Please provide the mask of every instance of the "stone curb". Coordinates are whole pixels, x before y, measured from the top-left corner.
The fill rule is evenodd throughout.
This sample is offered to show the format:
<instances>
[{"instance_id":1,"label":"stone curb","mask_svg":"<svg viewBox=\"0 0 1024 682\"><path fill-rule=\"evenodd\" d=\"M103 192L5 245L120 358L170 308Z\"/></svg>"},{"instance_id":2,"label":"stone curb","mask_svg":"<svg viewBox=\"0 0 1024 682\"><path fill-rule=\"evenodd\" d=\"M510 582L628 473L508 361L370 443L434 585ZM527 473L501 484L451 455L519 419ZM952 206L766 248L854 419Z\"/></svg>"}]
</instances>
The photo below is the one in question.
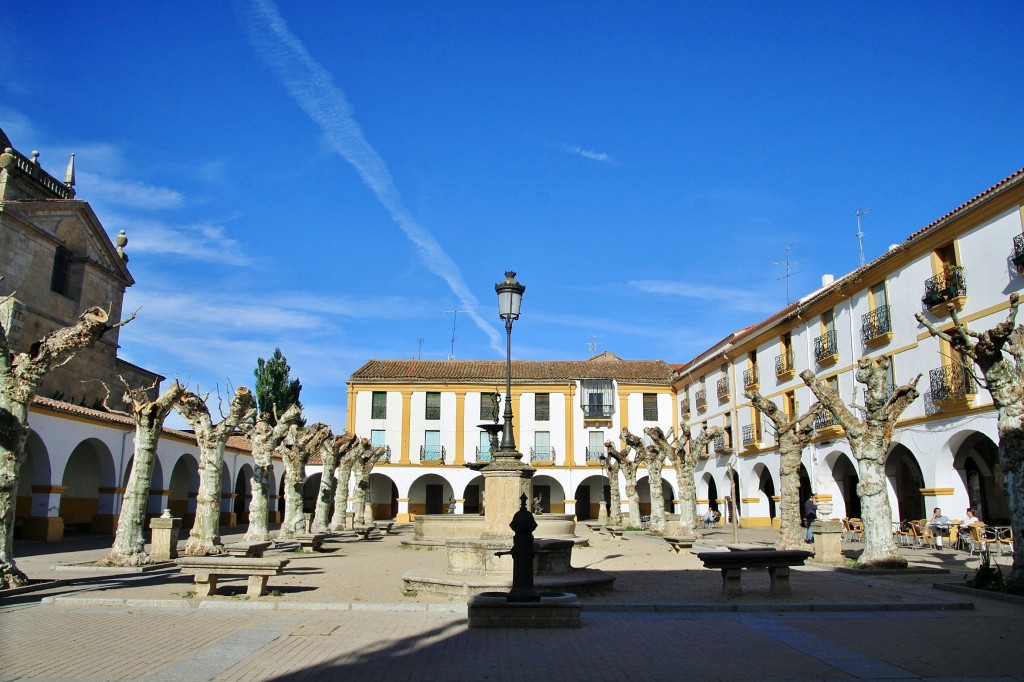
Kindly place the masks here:
<instances>
[{"instance_id":1,"label":"stone curb","mask_svg":"<svg viewBox=\"0 0 1024 682\"><path fill-rule=\"evenodd\" d=\"M947 583L933 583L935 589L971 596L1017 604L1024 605L1024 596L996 592L969 587L963 585Z\"/></svg>"},{"instance_id":2,"label":"stone curb","mask_svg":"<svg viewBox=\"0 0 1024 682\"><path fill-rule=\"evenodd\" d=\"M45 597L40 603L47 605L69 607L83 606L125 608L169 608L243 610L328 611L352 611L406 613L440 613L467 614L467 605L463 603L383 603L361 602L322 603L308 602L280 602L235 600L229 601L194 599L167 600L163 599L117 599L66 597ZM841 603L803 604L728 604L706 603L682 604L604 604L584 605L582 614L595 613L619 614L640 613L682 614L689 613L857 612L875 612L960 611L975 609L972 602L916 602L912 603L845 604Z\"/></svg>"}]
</instances>

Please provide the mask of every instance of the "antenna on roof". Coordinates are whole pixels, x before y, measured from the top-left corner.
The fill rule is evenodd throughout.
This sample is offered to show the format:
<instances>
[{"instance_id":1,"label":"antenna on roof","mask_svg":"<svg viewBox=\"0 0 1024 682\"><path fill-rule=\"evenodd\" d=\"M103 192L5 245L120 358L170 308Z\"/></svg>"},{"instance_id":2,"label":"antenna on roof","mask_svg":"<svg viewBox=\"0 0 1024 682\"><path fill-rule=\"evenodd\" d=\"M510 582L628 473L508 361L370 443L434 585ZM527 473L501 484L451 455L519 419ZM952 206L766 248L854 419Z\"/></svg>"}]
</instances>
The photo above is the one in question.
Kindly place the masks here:
<instances>
[{"instance_id":1,"label":"antenna on roof","mask_svg":"<svg viewBox=\"0 0 1024 682\"><path fill-rule=\"evenodd\" d=\"M788 306L791 303L790 292L790 278L796 274L800 274L801 271L793 272L791 271L791 267L796 261L791 261L790 256L791 245L785 246L786 256L785 262L772 262L775 266L784 265L786 270L785 275L776 279L775 281L786 280L786 302Z\"/></svg>"},{"instance_id":2,"label":"antenna on roof","mask_svg":"<svg viewBox=\"0 0 1024 682\"><path fill-rule=\"evenodd\" d=\"M455 351L456 331L457 317L458 313L462 312L464 313L469 311L461 310L448 310L443 312L446 314L453 314L453 325L451 341L451 352L447 360L455 360Z\"/></svg>"},{"instance_id":3,"label":"antenna on roof","mask_svg":"<svg viewBox=\"0 0 1024 682\"><path fill-rule=\"evenodd\" d=\"M596 340L603 337L603 335L591 335L591 341L586 344L586 346L591 353L595 352L600 344Z\"/></svg>"},{"instance_id":4,"label":"antenna on roof","mask_svg":"<svg viewBox=\"0 0 1024 682\"><path fill-rule=\"evenodd\" d=\"M418 345L417 360L421 360L422 358L422 347L424 340L423 336L418 339Z\"/></svg>"},{"instance_id":5,"label":"antenna on roof","mask_svg":"<svg viewBox=\"0 0 1024 682\"><path fill-rule=\"evenodd\" d=\"M855 212L857 224L857 231L856 236L858 236L860 257L860 266L863 267L865 263L863 244L863 233L861 229L861 218L872 209L868 208L863 209L859 209Z\"/></svg>"}]
</instances>

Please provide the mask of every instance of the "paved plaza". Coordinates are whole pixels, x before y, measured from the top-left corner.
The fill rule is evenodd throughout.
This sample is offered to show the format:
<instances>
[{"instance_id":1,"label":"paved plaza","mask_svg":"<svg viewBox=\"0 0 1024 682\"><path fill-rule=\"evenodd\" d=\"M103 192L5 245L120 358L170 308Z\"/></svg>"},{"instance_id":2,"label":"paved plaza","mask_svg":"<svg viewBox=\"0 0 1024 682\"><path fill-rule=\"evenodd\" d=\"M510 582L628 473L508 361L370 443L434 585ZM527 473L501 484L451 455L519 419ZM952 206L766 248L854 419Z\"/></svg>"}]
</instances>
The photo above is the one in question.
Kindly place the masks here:
<instances>
[{"instance_id":1,"label":"paved plaza","mask_svg":"<svg viewBox=\"0 0 1024 682\"><path fill-rule=\"evenodd\" d=\"M465 601L402 592L401 576L407 569L444 567L445 550L400 546L412 529L405 526L400 533L373 541L344 540L317 554L281 554L292 560L287 575L270 579L271 596L247 600L244 579L223 581L217 597L196 598L188 578L175 573L101 573L74 566L104 556L111 539L95 536L71 537L61 544L17 543L19 565L32 577L70 581L62 587L0 599L0 680L297 680L301 679L390 680L642 680L684 678L697 680L868 679L1023 679L1024 605L936 589L933 583L958 583L978 565L965 552L905 550L913 565L923 571L897 577L853 575L814 565L793 570L793 597L771 597L766 575L744 574L742 597L724 599L718 572L704 569L691 553L674 553L661 539L631 533L622 541L590 534L591 546L575 549L573 565L605 569L617 578L614 592L584 598L582 628L565 630L467 629ZM768 541L769 530L742 529L742 542ZM731 542L729 531L714 531L710 541Z\"/></svg>"}]
</instances>

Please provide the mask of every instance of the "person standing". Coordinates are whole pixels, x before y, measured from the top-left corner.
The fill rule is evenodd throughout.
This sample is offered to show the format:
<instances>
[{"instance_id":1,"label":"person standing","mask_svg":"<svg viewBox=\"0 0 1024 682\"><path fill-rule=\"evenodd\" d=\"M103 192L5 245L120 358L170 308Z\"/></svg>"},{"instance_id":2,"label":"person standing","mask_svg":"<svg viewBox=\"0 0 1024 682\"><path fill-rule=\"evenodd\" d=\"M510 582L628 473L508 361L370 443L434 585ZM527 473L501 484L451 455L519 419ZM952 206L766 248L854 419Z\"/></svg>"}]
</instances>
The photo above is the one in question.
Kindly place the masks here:
<instances>
[{"instance_id":1,"label":"person standing","mask_svg":"<svg viewBox=\"0 0 1024 682\"><path fill-rule=\"evenodd\" d=\"M804 513L806 521L806 528L805 543L813 543L813 536L812 527L813 523L816 519L817 508L815 500L815 496L812 495L804 504Z\"/></svg>"}]
</instances>

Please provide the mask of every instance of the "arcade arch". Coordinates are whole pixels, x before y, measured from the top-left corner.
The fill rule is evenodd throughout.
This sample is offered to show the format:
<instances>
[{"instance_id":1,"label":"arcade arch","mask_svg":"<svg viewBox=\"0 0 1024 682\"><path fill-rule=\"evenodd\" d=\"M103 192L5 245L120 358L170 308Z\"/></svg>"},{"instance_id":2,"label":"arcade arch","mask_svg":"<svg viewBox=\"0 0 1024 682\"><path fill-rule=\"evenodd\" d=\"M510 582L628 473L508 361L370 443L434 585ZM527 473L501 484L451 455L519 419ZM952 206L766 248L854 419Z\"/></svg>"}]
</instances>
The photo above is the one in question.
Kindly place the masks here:
<instances>
[{"instance_id":1,"label":"arcade arch","mask_svg":"<svg viewBox=\"0 0 1024 682\"><path fill-rule=\"evenodd\" d=\"M885 474L890 483L890 490L894 498L894 509L899 519L922 519L927 517L924 501L921 491L925 486L924 477L920 466L914 455L905 445L897 444L890 450L885 465Z\"/></svg>"}]
</instances>

